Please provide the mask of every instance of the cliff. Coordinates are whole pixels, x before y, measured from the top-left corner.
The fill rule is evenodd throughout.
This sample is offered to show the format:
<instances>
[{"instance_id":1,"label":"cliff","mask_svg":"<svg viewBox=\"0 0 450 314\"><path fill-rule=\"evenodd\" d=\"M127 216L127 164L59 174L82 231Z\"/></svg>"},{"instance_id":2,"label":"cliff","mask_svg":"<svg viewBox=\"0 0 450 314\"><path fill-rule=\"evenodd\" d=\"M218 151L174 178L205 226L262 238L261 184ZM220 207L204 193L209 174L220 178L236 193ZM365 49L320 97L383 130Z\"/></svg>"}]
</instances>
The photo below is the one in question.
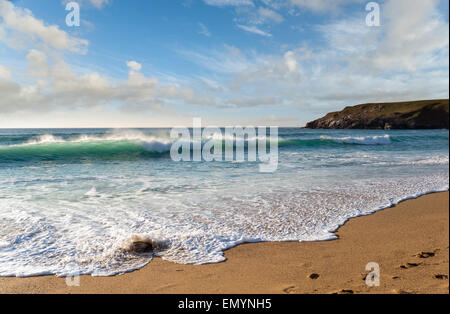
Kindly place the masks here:
<instances>
[{"instance_id":1,"label":"cliff","mask_svg":"<svg viewBox=\"0 0 450 314\"><path fill-rule=\"evenodd\" d=\"M339 112L328 113L325 117L308 123L306 128L317 129L449 129L449 99L445 100L429 100L405 102L387 103L374 103L358 105L353 107L348 107Z\"/></svg>"}]
</instances>

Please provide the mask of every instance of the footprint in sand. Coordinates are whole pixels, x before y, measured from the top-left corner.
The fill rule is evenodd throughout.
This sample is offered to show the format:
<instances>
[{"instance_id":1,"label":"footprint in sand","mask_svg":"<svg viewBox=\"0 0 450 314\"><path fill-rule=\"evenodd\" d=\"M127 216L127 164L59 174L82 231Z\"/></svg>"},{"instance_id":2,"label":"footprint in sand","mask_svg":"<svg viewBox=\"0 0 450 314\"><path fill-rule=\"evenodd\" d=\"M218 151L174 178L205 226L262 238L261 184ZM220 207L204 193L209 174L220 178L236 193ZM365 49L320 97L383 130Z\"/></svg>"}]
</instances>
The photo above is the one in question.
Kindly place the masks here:
<instances>
[{"instance_id":1,"label":"footprint in sand","mask_svg":"<svg viewBox=\"0 0 450 314\"><path fill-rule=\"evenodd\" d=\"M398 294L414 294L414 292L402 290L397 290L396 289L392 290L393 293Z\"/></svg>"},{"instance_id":2,"label":"footprint in sand","mask_svg":"<svg viewBox=\"0 0 450 314\"><path fill-rule=\"evenodd\" d=\"M403 269L407 269L417 267L421 265L421 263L408 263L405 265L401 265L400 268Z\"/></svg>"},{"instance_id":3,"label":"footprint in sand","mask_svg":"<svg viewBox=\"0 0 450 314\"><path fill-rule=\"evenodd\" d=\"M428 252L424 251L419 253L415 255L414 256L414 257L418 257L424 259L432 257L434 257L439 250L440 249L435 249L435 250L431 252Z\"/></svg>"},{"instance_id":4,"label":"footprint in sand","mask_svg":"<svg viewBox=\"0 0 450 314\"><path fill-rule=\"evenodd\" d=\"M356 293L352 290L348 289L344 289L336 292L331 293L333 294L354 294Z\"/></svg>"},{"instance_id":5,"label":"footprint in sand","mask_svg":"<svg viewBox=\"0 0 450 314\"><path fill-rule=\"evenodd\" d=\"M448 280L448 275L442 274L438 274L434 275L435 280L436 279L443 280Z\"/></svg>"},{"instance_id":6,"label":"footprint in sand","mask_svg":"<svg viewBox=\"0 0 450 314\"><path fill-rule=\"evenodd\" d=\"M293 286L291 286L285 289L283 289L283 293L284 292L288 294L292 294L296 292L297 287Z\"/></svg>"},{"instance_id":7,"label":"footprint in sand","mask_svg":"<svg viewBox=\"0 0 450 314\"><path fill-rule=\"evenodd\" d=\"M407 266L412 268L413 267L417 267L421 265L421 263L407 263Z\"/></svg>"},{"instance_id":8,"label":"footprint in sand","mask_svg":"<svg viewBox=\"0 0 450 314\"><path fill-rule=\"evenodd\" d=\"M422 252L418 254L415 256L423 259L433 257L435 256L435 253L433 252Z\"/></svg>"},{"instance_id":9,"label":"footprint in sand","mask_svg":"<svg viewBox=\"0 0 450 314\"><path fill-rule=\"evenodd\" d=\"M321 276L319 274L315 273L312 274L307 277L313 280L315 280L319 278Z\"/></svg>"}]
</instances>

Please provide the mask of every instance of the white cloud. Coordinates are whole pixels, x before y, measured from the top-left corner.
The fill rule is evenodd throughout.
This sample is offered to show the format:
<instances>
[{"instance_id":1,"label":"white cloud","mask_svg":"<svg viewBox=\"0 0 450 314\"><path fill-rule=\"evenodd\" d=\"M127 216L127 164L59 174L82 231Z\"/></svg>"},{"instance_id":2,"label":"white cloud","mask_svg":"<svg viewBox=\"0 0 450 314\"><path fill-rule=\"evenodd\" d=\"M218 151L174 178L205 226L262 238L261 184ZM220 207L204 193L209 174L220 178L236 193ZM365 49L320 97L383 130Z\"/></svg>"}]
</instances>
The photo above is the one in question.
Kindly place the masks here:
<instances>
[{"instance_id":1,"label":"white cloud","mask_svg":"<svg viewBox=\"0 0 450 314\"><path fill-rule=\"evenodd\" d=\"M6 67L2 65L0 65L0 80L9 80L11 76L10 70Z\"/></svg>"},{"instance_id":2,"label":"white cloud","mask_svg":"<svg viewBox=\"0 0 450 314\"><path fill-rule=\"evenodd\" d=\"M276 23L280 23L284 21L284 20L283 16L276 12L272 10L266 8L260 7L258 10L258 12L260 16L263 20L268 20L276 22Z\"/></svg>"},{"instance_id":3,"label":"white cloud","mask_svg":"<svg viewBox=\"0 0 450 314\"><path fill-rule=\"evenodd\" d=\"M209 30L203 23L199 22L198 25L200 29L198 33L207 37L210 37L211 36L211 32Z\"/></svg>"},{"instance_id":4,"label":"white cloud","mask_svg":"<svg viewBox=\"0 0 450 314\"><path fill-rule=\"evenodd\" d=\"M266 6L271 8L275 10L279 10L283 8L287 8L291 6L291 5L289 2L289 0L261 0L262 3Z\"/></svg>"},{"instance_id":5,"label":"white cloud","mask_svg":"<svg viewBox=\"0 0 450 314\"><path fill-rule=\"evenodd\" d=\"M241 51L235 47L225 45L225 49L205 51L204 49L202 54L198 48L194 51L190 50L178 50L177 53L192 62L200 66L218 74L232 74L244 71L247 67L249 62L245 56L241 54Z\"/></svg>"},{"instance_id":6,"label":"white cloud","mask_svg":"<svg viewBox=\"0 0 450 314\"><path fill-rule=\"evenodd\" d=\"M87 4L96 8L100 10L104 8L104 7L108 5L113 1L111 0L63 0L62 3L65 7L67 3L74 1L80 4L80 6L85 6L83 5Z\"/></svg>"},{"instance_id":7,"label":"white cloud","mask_svg":"<svg viewBox=\"0 0 450 314\"><path fill-rule=\"evenodd\" d=\"M141 72L143 66L135 61L128 61L129 74L126 79L119 81L95 72L79 74L60 58L46 49L28 49L28 75L25 80L27 84L15 82L12 77L24 77L23 73L11 73L9 68L0 65L0 112L62 110L75 109L119 107L130 111L145 110L163 111L174 105L183 104L229 108L268 106L276 109L288 106L318 113L361 102L407 100L423 98L448 98L448 21L439 13L437 0L424 1L416 0L387 0L382 9L382 27L366 27L363 13L341 19L324 20L325 24L316 27L318 37L324 43L319 46L297 45L290 44L283 47L279 53L265 54L232 46L206 49L199 47L193 51L179 50L179 54L199 66L201 74L164 84L164 77L147 76ZM263 36L272 36L250 21L246 23L235 22L241 30ZM309 4L311 10L329 10L324 1L319 0L315 5ZM264 5L276 14L277 4L271 0L264 0ZM271 13L265 12L266 21L278 22L268 17ZM2 37L2 29L6 24L0 22L0 41ZM4 33L7 37L11 29L6 27ZM255 14L261 15L259 10L254 9ZM349 2L337 1L342 5ZM255 18L254 23L262 20Z\"/></svg>"},{"instance_id":8,"label":"white cloud","mask_svg":"<svg viewBox=\"0 0 450 314\"><path fill-rule=\"evenodd\" d=\"M301 80L302 72L299 62L303 58L297 55L296 51L288 51L281 56L263 55L251 53L245 53L239 50L229 49L231 50L219 52L213 50L203 54L196 52L187 53L183 51L183 55L193 62L212 71L214 76L219 74L223 77L221 81L216 77L210 80L214 82L213 90L219 99L215 102L215 106L230 107L245 107L266 105L279 105L284 103L284 99L290 90L296 90L299 86ZM208 88L211 88L211 84L203 78Z\"/></svg>"},{"instance_id":9,"label":"white cloud","mask_svg":"<svg viewBox=\"0 0 450 314\"><path fill-rule=\"evenodd\" d=\"M351 3L361 3L365 0L290 0L291 4L303 8L316 12L325 12L336 11L340 6L345 5Z\"/></svg>"},{"instance_id":10,"label":"white cloud","mask_svg":"<svg viewBox=\"0 0 450 314\"><path fill-rule=\"evenodd\" d=\"M205 3L209 5L222 7L223 6L254 6L254 2L251 0L203 0Z\"/></svg>"},{"instance_id":11,"label":"white cloud","mask_svg":"<svg viewBox=\"0 0 450 314\"><path fill-rule=\"evenodd\" d=\"M29 65L29 75L32 77L44 77L48 76L48 64L47 57L43 52L33 49L28 53L27 58Z\"/></svg>"},{"instance_id":12,"label":"white cloud","mask_svg":"<svg viewBox=\"0 0 450 314\"><path fill-rule=\"evenodd\" d=\"M257 125L265 125L267 126L272 125L281 126L286 125L292 127L292 126L301 125L301 123L299 117L292 116L286 117L279 117L273 114L262 118L258 123L257 121Z\"/></svg>"},{"instance_id":13,"label":"white cloud","mask_svg":"<svg viewBox=\"0 0 450 314\"><path fill-rule=\"evenodd\" d=\"M64 31L60 30L58 26L54 25L45 25L43 21L36 18L33 15L29 10L16 7L11 2L4 0L0 0L0 18L1 22L0 26L3 30L0 34L0 39L12 46L19 47L23 47L25 42L31 41L35 42L38 40L44 44L59 50L66 50L85 54L88 44L86 40L76 38L69 35ZM13 34L13 38L8 38L8 31Z\"/></svg>"},{"instance_id":14,"label":"white cloud","mask_svg":"<svg viewBox=\"0 0 450 314\"><path fill-rule=\"evenodd\" d=\"M125 64L133 71L136 71L137 72L141 70L142 69L142 65L141 64L136 62L137 61L129 61Z\"/></svg>"},{"instance_id":15,"label":"white cloud","mask_svg":"<svg viewBox=\"0 0 450 314\"><path fill-rule=\"evenodd\" d=\"M291 51L287 51L284 56L286 65L289 70L289 72L295 72L297 69L298 63L296 59L295 54Z\"/></svg>"},{"instance_id":16,"label":"white cloud","mask_svg":"<svg viewBox=\"0 0 450 314\"><path fill-rule=\"evenodd\" d=\"M0 65L0 91L3 95L0 99L0 113L27 111L37 111L41 112L59 110L72 110L83 108L107 107L113 104L131 112L139 110L150 110L163 111L166 104L173 102L198 105L204 105L215 102L213 98L199 96L189 88L161 84L156 77L147 77L140 72L142 66L133 60L126 63L131 70L126 80L113 83L113 79L95 72L79 75L74 73L73 69L59 57L54 58L52 64L48 60L48 56L41 51L31 50L27 56L29 67L30 78L35 78L34 84L22 85L12 81L9 70Z\"/></svg>"},{"instance_id":17,"label":"white cloud","mask_svg":"<svg viewBox=\"0 0 450 314\"><path fill-rule=\"evenodd\" d=\"M441 54L448 54L449 35L448 24L443 17L439 15L437 8L438 1L404 0L388 0L383 8L383 26L371 28L366 26L360 18L341 20L318 27L336 53L340 55L341 61L345 61L355 68L363 68L367 71L401 71L412 72L422 69L430 69L448 64L448 58Z\"/></svg>"},{"instance_id":18,"label":"white cloud","mask_svg":"<svg viewBox=\"0 0 450 314\"><path fill-rule=\"evenodd\" d=\"M406 69L412 71L419 69L432 67L434 63L438 63L442 66L448 63L449 27L448 23L440 13L437 8L439 1L435 0L424 1L418 0L389 0L383 8L384 16L384 22L388 30L381 41L377 52L373 59L374 64L381 68L391 68ZM441 55L438 60L434 57L437 52L445 52L446 49L447 57ZM442 65L442 61L447 62Z\"/></svg>"},{"instance_id":19,"label":"white cloud","mask_svg":"<svg viewBox=\"0 0 450 314\"><path fill-rule=\"evenodd\" d=\"M296 48L291 45L282 50L281 54L267 55L250 51L241 51L233 57L225 53L220 54L214 51L207 51L184 54L192 61L217 74L222 74L222 81L214 76L215 88L221 92L221 101L216 102L217 105L238 107L264 105L283 105L300 107L304 110L319 112L338 109L345 105L376 101L394 101L433 98L448 98L449 94L448 62L449 46L448 22L438 9L438 1L389 0L385 2L382 27L366 27L363 14L343 19L334 19L328 24L321 25L316 28L325 43L319 46L308 46L304 44Z\"/></svg>"},{"instance_id":20,"label":"white cloud","mask_svg":"<svg viewBox=\"0 0 450 314\"><path fill-rule=\"evenodd\" d=\"M438 13L438 1L387 0L383 8L383 26L368 28L360 18L353 18L336 21L318 28L328 43L321 49L316 49L311 61L307 63L310 70L309 80L305 81L302 89L306 98L315 99L316 103L341 104L351 104L374 101L393 101L432 98L448 98L449 93L448 86L448 21Z\"/></svg>"},{"instance_id":21,"label":"white cloud","mask_svg":"<svg viewBox=\"0 0 450 314\"><path fill-rule=\"evenodd\" d=\"M280 99L276 97L270 96L266 97L242 97L225 99L224 101L224 105L231 107L254 107L258 106L277 105L280 103Z\"/></svg>"},{"instance_id":22,"label":"white cloud","mask_svg":"<svg viewBox=\"0 0 450 314\"><path fill-rule=\"evenodd\" d=\"M251 25L250 26L242 25L238 24L237 27L247 32L255 34L262 36L268 37L272 37L272 35L271 34L264 31L260 29L255 26Z\"/></svg>"},{"instance_id":23,"label":"white cloud","mask_svg":"<svg viewBox=\"0 0 450 314\"><path fill-rule=\"evenodd\" d=\"M246 25L258 25L274 23L282 23L284 20L283 16L275 11L274 10L262 7L257 8L259 9L249 8L240 8L236 9L237 16L234 20L237 24Z\"/></svg>"},{"instance_id":24,"label":"white cloud","mask_svg":"<svg viewBox=\"0 0 450 314\"><path fill-rule=\"evenodd\" d=\"M106 5L110 3L110 0L89 0L89 2L97 8L100 9L104 7Z\"/></svg>"},{"instance_id":25,"label":"white cloud","mask_svg":"<svg viewBox=\"0 0 450 314\"><path fill-rule=\"evenodd\" d=\"M235 17L233 20L237 27L247 32L267 37L272 37L272 34L262 29L261 25L273 23L282 23L284 20L284 16L276 11L286 6L286 3L280 5L281 2L277 0L264 0L260 1L266 6L259 6L261 3L251 0L203 0L206 4L220 7L231 6L235 6L234 13ZM200 33L209 34L209 31L202 25L199 26L204 30Z\"/></svg>"}]
</instances>

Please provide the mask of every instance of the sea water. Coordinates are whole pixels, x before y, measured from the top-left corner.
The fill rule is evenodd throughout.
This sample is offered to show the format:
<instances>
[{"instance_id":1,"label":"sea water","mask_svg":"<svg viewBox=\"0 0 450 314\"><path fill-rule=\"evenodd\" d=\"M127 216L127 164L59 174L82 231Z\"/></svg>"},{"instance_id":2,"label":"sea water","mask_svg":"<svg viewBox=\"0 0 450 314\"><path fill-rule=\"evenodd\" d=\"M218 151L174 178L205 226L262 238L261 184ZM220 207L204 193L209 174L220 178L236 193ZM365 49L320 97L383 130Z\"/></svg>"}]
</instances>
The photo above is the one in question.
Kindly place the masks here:
<instances>
[{"instance_id":1,"label":"sea water","mask_svg":"<svg viewBox=\"0 0 450 314\"><path fill-rule=\"evenodd\" d=\"M48 274L63 276L77 273L104 276L122 273L138 269L149 263L154 255L173 262L185 264L216 263L224 260L223 251L240 243L264 241L314 241L335 239L333 232L350 218L371 213L398 203L403 200L432 192L449 190L449 130L393 130L387 131L339 130L308 130L297 128L279 129L279 165L275 173L260 173L258 162L174 162L170 157L170 129L109 130L105 129L29 129L0 130L0 276L28 276ZM148 239L165 244L162 249L150 254L140 254L127 250L135 239Z\"/></svg>"}]
</instances>

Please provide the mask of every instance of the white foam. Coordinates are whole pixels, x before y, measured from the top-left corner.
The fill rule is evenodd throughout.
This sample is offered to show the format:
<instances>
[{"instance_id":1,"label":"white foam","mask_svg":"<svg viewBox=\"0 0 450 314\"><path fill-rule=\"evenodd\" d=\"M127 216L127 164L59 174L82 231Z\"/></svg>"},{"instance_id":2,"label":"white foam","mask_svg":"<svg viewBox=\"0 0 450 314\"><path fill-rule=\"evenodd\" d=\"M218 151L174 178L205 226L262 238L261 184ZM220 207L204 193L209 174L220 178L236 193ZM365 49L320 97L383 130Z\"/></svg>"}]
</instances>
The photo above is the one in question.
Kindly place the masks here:
<instances>
[{"instance_id":1,"label":"white foam","mask_svg":"<svg viewBox=\"0 0 450 314\"><path fill-rule=\"evenodd\" d=\"M0 239L4 245L0 247L0 276L32 276L44 274L69 275L75 271L96 276L107 276L139 269L151 261L153 255L139 255L131 254L123 249L136 237L168 242L169 247L155 254L166 260L178 263L200 264L220 262L224 260L223 251L244 242L273 241L311 241L335 239L334 231L350 218L371 213L398 203L402 200L437 191L448 190L448 176L433 175L404 181L391 179L382 181L368 180L345 184L321 185L285 188L281 193L275 188L287 179L283 177L262 183L257 188L254 181L247 179L238 186L228 186L219 193L195 191L196 182L191 180L190 193L172 193L179 189L167 187L166 192L153 198L130 185L132 178L107 178L115 198L76 198L77 190L73 188L64 195L47 194L44 201L18 198L10 199L0 204L0 224L9 228L0 230ZM153 183L148 176L132 179L147 184L150 188L161 187L161 182ZM88 195L98 194L92 185ZM75 201L68 201L68 195L73 195ZM86 194L86 189L82 189L80 195ZM49 186L48 193L53 193Z\"/></svg>"},{"instance_id":2,"label":"white foam","mask_svg":"<svg viewBox=\"0 0 450 314\"><path fill-rule=\"evenodd\" d=\"M438 155L436 156L432 156L425 158L411 160L397 161L390 161L378 163L374 163L374 165L385 165L389 166L406 165L444 165L449 164L449 156L442 155Z\"/></svg>"},{"instance_id":3,"label":"white foam","mask_svg":"<svg viewBox=\"0 0 450 314\"><path fill-rule=\"evenodd\" d=\"M338 143L354 144L365 145L386 145L391 144L391 140L390 136L386 134L386 135L380 136L376 136L354 137L339 137L321 136L321 139L330 140L334 141Z\"/></svg>"},{"instance_id":4,"label":"white foam","mask_svg":"<svg viewBox=\"0 0 450 314\"><path fill-rule=\"evenodd\" d=\"M64 139L60 137L49 134L40 135L35 138L31 139L25 143L6 146L5 147L11 147L30 146L48 144L74 144L81 143L104 142L114 142L127 141L140 143L144 149L150 152L156 152L161 153L170 151L172 141L166 136L161 134L160 136L150 135L134 130L126 131L128 130L119 130L102 135L90 135L84 134L72 138Z\"/></svg>"},{"instance_id":5,"label":"white foam","mask_svg":"<svg viewBox=\"0 0 450 314\"><path fill-rule=\"evenodd\" d=\"M96 196L98 194L95 186L93 186L89 191L84 194L86 196Z\"/></svg>"},{"instance_id":6,"label":"white foam","mask_svg":"<svg viewBox=\"0 0 450 314\"><path fill-rule=\"evenodd\" d=\"M46 134L42 135L36 136L38 137L34 139L30 139L25 145L34 145L52 143L60 143L65 142L62 138L54 136L55 135L49 134ZM21 146L19 145L13 145L16 146Z\"/></svg>"}]
</instances>

